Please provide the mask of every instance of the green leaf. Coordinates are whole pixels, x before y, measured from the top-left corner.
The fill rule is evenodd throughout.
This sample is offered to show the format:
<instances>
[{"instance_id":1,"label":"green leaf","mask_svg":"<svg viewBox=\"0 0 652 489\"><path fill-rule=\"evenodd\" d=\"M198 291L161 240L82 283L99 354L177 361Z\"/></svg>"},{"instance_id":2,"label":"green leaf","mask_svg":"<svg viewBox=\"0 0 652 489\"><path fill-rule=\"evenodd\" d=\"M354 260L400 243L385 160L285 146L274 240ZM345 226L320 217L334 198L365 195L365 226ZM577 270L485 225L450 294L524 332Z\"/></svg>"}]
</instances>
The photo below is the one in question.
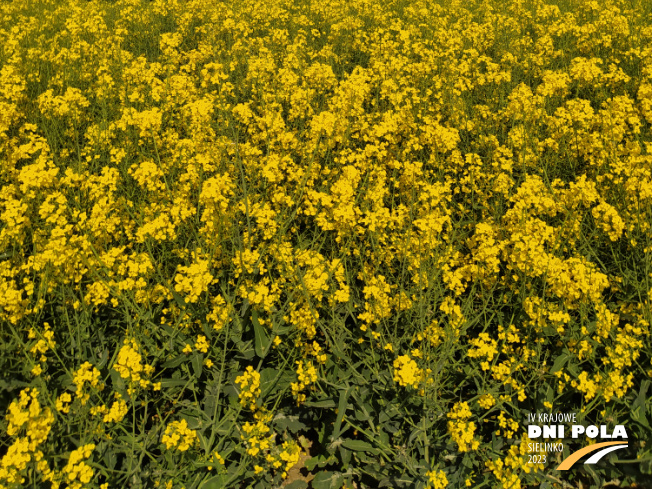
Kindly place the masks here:
<instances>
[{"instance_id":1,"label":"green leaf","mask_svg":"<svg viewBox=\"0 0 652 489\"><path fill-rule=\"evenodd\" d=\"M342 444L345 448L358 452L365 451L374 454L379 454L379 449L375 448L369 443L361 440L345 439Z\"/></svg>"},{"instance_id":2,"label":"green leaf","mask_svg":"<svg viewBox=\"0 0 652 489\"><path fill-rule=\"evenodd\" d=\"M378 487L389 487L393 488L402 487L414 487L415 483L414 479L409 478L407 475L403 475L397 478L395 477L385 479L379 483Z\"/></svg>"},{"instance_id":3,"label":"green leaf","mask_svg":"<svg viewBox=\"0 0 652 489\"><path fill-rule=\"evenodd\" d=\"M208 479L204 483L200 485L200 489L222 489L225 485L228 479L228 475L217 475Z\"/></svg>"},{"instance_id":4,"label":"green leaf","mask_svg":"<svg viewBox=\"0 0 652 489\"><path fill-rule=\"evenodd\" d=\"M274 419L277 427L281 429L287 429L294 433L296 433L301 430L307 428L307 427L303 422L299 421L299 416L286 416L282 414L277 414Z\"/></svg>"},{"instance_id":5,"label":"green leaf","mask_svg":"<svg viewBox=\"0 0 652 489\"><path fill-rule=\"evenodd\" d=\"M195 430L201 427L201 419L197 416L186 411L180 413L180 417L186 421L190 429Z\"/></svg>"},{"instance_id":6,"label":"green leaf","mask_svg":"<svg viewBox=\"0 0 652 489\"><path fill-rule=\"evenodd\" d=\"M641 384L638 396L632 405L633 409L640 407L644 409L647 398L646 394L650 384L650 381L646 379Z\"/></svg>"},{"instance_id":7,"label":"green leaf","mask_svg":"<svg viewBox=\"0 0 652 489\"><path fill-rule=\"evenodd\" d=\"M201 451L202 450L206 452L211 448L208 445L208 441L201 431L198 431L197 434L198 439L199 439Z\"/></svg>"},{"instance_id":8,"label":"green leaf","mask_svg":"<svg viewBox=\"0 0 652 489\"><path fill-rule=\"evenodd\" d=\"M212 417L214 412L215 406L218 400L217 395L219 387L219 378L217 373L213 371L212 379L207 382L206 387L204 391L204 397L201 404L203 407L203 411L208 418Z\"/></svg>"},{"instance_id":9,"label":"green leaf","mask_svg":"<svg viewBox=\"0 0 652 489\"><path fill-rule=\"evenodd\" d=\"M341 459L344 466L348 466L348 464L350 464L352 453L352 451L343 447L343 445L341 445L338 447Z\"/></svg>"},{"instance_id":10,"label":"green leaf","mask_svg":"<svg viewBox=\"0 0 652 489\"><path fill-rule=\"evenodd\" d=\"M117 457L115 452L111 450L107 450L104 455L103 460L104 458L104 463L106 467L107 468L112 471L115 467L117 462Z\"/></svg>"},{"instance_id":11,"label":"green leaf","mask_svg":"<svg viewBox=\"0 0 652 489\"><path fill-rule=\"evenodd\" d=\"M308 486L307 482L304 481L299 479L292 482L283 487L286 489L306 489Z\"/></svg>"},{"instance_id":12,"label":"green leaf","mask_svg":"<svg viewBox=\"0 0 652 489\"><path fill-rule=\"evenodd\" d=\"M554 373L562 369L570 357L570 355L565 351L564 351L556 358L551 369L549 373L553 374Z\"/></svg>"},{"instance_id":13,"label":"green leaf","mask_svg":"<svg viewBox=\"0 0 652 489\"><path fill-rule=\"evenodd\" d=\"M161 386L162 388L166 388L184 386L186 385L188 381L187 380L177 379L162 379L161 382Z\"/></svg>"},{"instance_id":14,"label":"green leaf","mask_svg":"<svg viewBox=\"0 0 652 489\"><path fill-rule=\"evenodd\" d=\"M632 419L642 425L649 429L651 428L646 416L644 408L638 406L634 407L636 408L632 408L631 415Z\"/></svg>"},{"instance_id":15,"label":"green leaf","mask_svg":"<svg viewBox=\"0 0 652 489\"><path fill-rule=\"evenodd\" d=\"M316 467L323 467L337 462L337 458L333 455L327 457L323 455L318 455L318 456L307 459L304 461L304 465L308 470L312 472Z\"/></svg>"},{"instance_id":16,"label":"green leaf","mask_svg":"<svg viewBox=\"0 0 652 489\"><path fill-rule=\"evenodd\" d=\"M570 362L566 368L567 370L571 375L571 376L576 378L579 377L580 373L578 366L578 365L571 363Z\"/></svg>"},{"instance_id":17,"label":"green leaf","mask_svg":"<svg viewBox=\"0 0 652 489\"><path fill-rule=\"evenodd\" d=\"M346 359L347 357L345 350L345 346L344 342L341 338L335 337L334 342L331 348L331 350L334 356L339 359Z\"/></svg>"},{"instance_id":18,"label":"green leaf","mask_svg":"<svg viewBox=\"0 0 652 489\"><path fill-rule=\"evenodd\" d=\"M134 445L137 443L135 437L128 433L123 434L125 435L119 435L117 439L122 442L126 445Z\"/></svg>"},{"instance_id":19,"label":"green leaf","mask_svg":"<svg viewBox=\"0 0 652 489\"><path fill-rule=\"evenodd\" d=\"M201 354L195 354L192 359L192 363L194 374L196 378L200 378L202 374L203 359L203 355Z\"/></svg>"},{"instance_id":20,"label":"green leaf","mask_svg":"<svg viewBox=\"0 0 652 489\"><path fill-rule=\"evenodd\" d=\"M108 353L108 349L104 349L101 354L99 363L98 363L96 368L101 369L107 364L109 357Z\"/></svg>"},{"instance_id":21,"label":"green leaf","mask_svg":"<svg viewBox=\"0 0 652 489\"><path fill-rule=\"evenodd\" d=\"M231 340L235 343L242 343L243 329L242 323L239 319L233 321L230 330L230 336Z\"/></svg>"},{"instance_id":22,"label":"green leaf","mask_svg":"<svg viewBox=\"0 0 652 489\"><path fill-rule=\"evenodd\" d=\"M325 400L315 401L307 401L303 404L308 407L323 408L334 408L336 405L334 400L332 399L323 399Z\"/></svg>"},{"instance_id":23,"label":"green leaf","mask_svg":"<svg viewBox=\"0 0 652 489\"><path fill-rule=\"evenodd\" d=\"M501 437L496 437L494 432L493 434L492 432L492 448L494 452L498 453L502 450L504 443L504 439Z\"/></svg>"},{"instance_id":24,"label":"green leaf","mask_svg":"<svg viewBox=\"0 0 652 489\"><path fill-rule=\"evenodd\" d=\"M269 396L274 396L286 390L295 379L295 372L288 370L281 370L273 368L265 368L260 372L261 376L260 378L261 398L265 400Z\"/></svg>"},{"instance_id":25,"label":"green leaf","mask_svg":"<svg viewBox=\"0 0 652 489\"><path fill-rule=\"evenodd\" d=\"M264 326L259 323L257 310L253 310L251 318L254 330L255 340L255 351L257 356L264 358L267 354L271 345L271 341Z\"/></svg>"},{"instance_id":26,"label":"green leaf","mask_svg":"<svg viewBox=\"0 0 652 489\"><path fill-rule=\"evenodd\" d=\"M111 382L112 381L113 390L121 394L124 399L126 395L126 387L124 381L116 370L112 369L110 371ZM62 383L62 387L66 385ZM69 383L72 384L72 382Z\"/></svg>"},{"instance_id":27,"label":"green leaf","mask_svg":"<svg viewBox=\"0 0 652 489\"><path fill-rule=\"evenodd\" d=\"M647 458L649 459L643 460L640 464L640 470L642 474L652 474L652 458Z\"/></svg>"},{"instance_id":28,"label":"green leaf","mask_svg":"<svg viewBox=\"0 0 652 489\"><path fill-rule=\"evenodd\" d=\"M225 385L223 389L224 394L230 398L234 399L237 402L239 399L239 395L238 390L235 386L235 385L230 383L226 385Z\"/></svg>"},{"instance_id":29,"label":"green leaf","mask_svg":"<svg viewBox=\"0 0 652 489\"><path fill-rule=\"evenodd\" d=\"M164 368L174 368L180 365L187 357L188 356L184 354L177 356L177 357L166 362L161 365Z\"/></svg>"},{"instance_id":30,"label":"green leaf","mask_svg":"<svg viewBox=\"0 0 652 489\"><path fill-rule=\"evenodd\" d=\"M169 290L177 303L180 309L183 310L186 308L186 303L184 299L177 293L175 289L171 287Z\"/></svg>"},{"instance_id":31,"label":"green leaf","mask_svg":"<svg viewBox=\"0 0 652 489\"><path fill-rule=\"evenodd\" d=\"M341 431L341 427L344 415L348 406L347 402L351 387L346 388L348 389L340 391L340 396L338 406L338 411L336 420L334 426L332 438L333 441L339 438Z\"/></svg>"},{"instance_id":32,"label":"green leaf","mask_svg":"<svg viewBox=\"0 0 652 489\"><path fill-rule=\"evenodd\" d=\"M361 410L356 410L354 414L355 418L359 421L365 422L369 420L370 417L368 412L363 406Z\"/></svg>"},{"instance_id":33,"label":"green leaf","mask_svg":"<svg viewBox=\"0 0 652 489\"><path fill-rule=\"evenodd\" d=\"M281 326L279 325L275 322L272 327L272 330L275 336L283 335L289 332L292 328L292 326Z\"/></svg>"},{"instance_id":34,"label":"green leaf","mask_svg":"<svg viewBox=\"0 0 652 489\"><path fill-rule=\"evenodd\" d=\"M166 324L160 324L162 325L158 325L157 327L165 332L170 336L174 336L175 332L175 331L173 328Z\"/></svg>"},{"instance_id":35,"label":"green leaf","mask_svg":"<svg viewBox=\"0 0 652 489\"><path fill-rule=\"evenodd\" d=\"M343 483L343 475L339 473L327 471L319 472L311 482L313 489L340 489Z\"/></svg>"},{"instance_id":36,"label":"green leaf","mask_svg":"<svg viewBox=\"0 0 652 489\"><path fill-rule=\"evenodd\" d=\"M465 456L462 460L462 465L470 469L474 468L473 467L473 460L469 457Z\"/></svg>"},{"instance_id":37,"label":"green leaf","mask_svg":"<svg viewBox=\"0 0 652 489\"><path fill-rule=\"evenodd\" d=\"M248 300L249 299L244 299L242 306L240 315L244 318L249 310L250 308L250 304Z\"/></svg>"},{"instance_id":38,"label":"green leaf","mask_svg":"<svg viewBox=\"0 0 652 489\"><path fill-rule=\"evenodd\" d=\"M236 346L244 359L246 360L250 360L256 355L255 350L252 346L251 340L245 342L243 341L236 342Z\"/></svg>"}]
</instances>

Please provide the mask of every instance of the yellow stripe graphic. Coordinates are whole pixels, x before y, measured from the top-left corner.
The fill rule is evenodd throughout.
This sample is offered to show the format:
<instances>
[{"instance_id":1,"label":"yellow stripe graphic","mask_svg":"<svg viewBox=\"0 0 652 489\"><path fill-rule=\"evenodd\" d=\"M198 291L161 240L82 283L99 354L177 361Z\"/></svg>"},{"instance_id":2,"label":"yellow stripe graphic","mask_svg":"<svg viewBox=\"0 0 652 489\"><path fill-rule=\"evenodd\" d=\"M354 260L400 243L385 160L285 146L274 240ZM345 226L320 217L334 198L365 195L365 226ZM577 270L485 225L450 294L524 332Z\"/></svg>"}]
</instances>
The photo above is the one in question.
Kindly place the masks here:
<instances>
[{"instance_id":1,"label":"yellow stripe graphic","mask_svg":"<svg viewBox=\"0 0 652 489\"><path fill-rule=\"evenodd\" d=\"M585 455L601 448L615 445L620 444L625 444L625 441L615 441L611 442L607 442L599 443L585 447L570 455L555 469L558 470L567 470L573 466L577 461Z\"/></svg>"}]
</instances>

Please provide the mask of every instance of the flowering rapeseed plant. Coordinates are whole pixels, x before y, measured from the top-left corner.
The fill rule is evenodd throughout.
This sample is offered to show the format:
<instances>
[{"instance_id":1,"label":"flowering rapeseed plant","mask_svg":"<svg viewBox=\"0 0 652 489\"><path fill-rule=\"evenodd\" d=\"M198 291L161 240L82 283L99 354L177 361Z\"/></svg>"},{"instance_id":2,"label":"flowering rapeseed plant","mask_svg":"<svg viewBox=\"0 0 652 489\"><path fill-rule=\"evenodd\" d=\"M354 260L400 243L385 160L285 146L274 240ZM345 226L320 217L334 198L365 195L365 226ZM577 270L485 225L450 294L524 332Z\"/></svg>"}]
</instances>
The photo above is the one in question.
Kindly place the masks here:
<instances>
[{"instance_id":1,"label":"flowering rapeseed plant","mask_svg":"<svg viewBox=\"0 0 652 489\"><path fill-rule=\"evenodd\" d=\"M31 0L0 5L0 488L35 486L102 488L127 485L180 488L300 486L303 477L315 488L399 486L410 487L599 487L615 479L631 485L649 480L651 343L652 109L652 17L646 3L620 0L480 0L461 2L350 0L345 2L165 0ZM586 423L628 426L627 464L600 462L591 473L582 470L553 473L556 453L543 463L529 461L526 414L554 410L577 412Z\"/></svg>"}]
</instances>

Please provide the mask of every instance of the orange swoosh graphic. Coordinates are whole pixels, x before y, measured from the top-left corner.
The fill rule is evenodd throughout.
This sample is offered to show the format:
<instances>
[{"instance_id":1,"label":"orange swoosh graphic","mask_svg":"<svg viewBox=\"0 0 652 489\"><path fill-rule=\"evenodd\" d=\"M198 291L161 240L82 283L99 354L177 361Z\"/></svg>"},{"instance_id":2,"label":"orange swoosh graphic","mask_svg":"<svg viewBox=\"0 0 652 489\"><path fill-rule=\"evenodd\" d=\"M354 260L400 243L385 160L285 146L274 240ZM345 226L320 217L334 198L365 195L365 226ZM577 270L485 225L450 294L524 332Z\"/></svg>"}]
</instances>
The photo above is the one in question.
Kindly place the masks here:
<instances>
[{"instance_id":1,"label":"orange swoosh graphic","mask_svg":"<svg viewBox=\"0 0 652 489\"><path fill-rule=\"evenodd\" d=\"M555 470L567 470L573 466L577 461L585 455L601 448L619 444L624 444L628 443L624 440L622 441L618 441L598 443L593 445L590 445L579 450L568 456Z\"/></svg>"}]
</instances>

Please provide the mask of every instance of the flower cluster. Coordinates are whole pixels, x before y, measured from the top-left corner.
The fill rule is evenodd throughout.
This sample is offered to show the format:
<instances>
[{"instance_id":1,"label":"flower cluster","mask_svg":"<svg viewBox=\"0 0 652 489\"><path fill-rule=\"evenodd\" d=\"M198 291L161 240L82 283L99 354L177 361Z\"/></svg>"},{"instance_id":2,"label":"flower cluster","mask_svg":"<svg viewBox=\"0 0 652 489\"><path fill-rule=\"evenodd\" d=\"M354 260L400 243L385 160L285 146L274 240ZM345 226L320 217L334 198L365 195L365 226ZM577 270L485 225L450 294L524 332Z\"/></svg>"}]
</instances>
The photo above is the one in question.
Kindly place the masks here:
<instances>
[{"instance_id":1,"label":"flower cluster","mask_svg":"<svg viewBox=\"0 0 652 489\"><path fill-rule=\"evenodd\" d=\"M189 428L186 420L183 419L179 421L173 421L167 425L161 440L168 450L173 448L181 452L187 451L197 440L197 435L196 431Z\"/></svg>"},{"instance_id":2,"label":"flower cluster","mask_svg":"<svg viewBox=\"0 0 652 489\"><path fill-rule=\"evenodd\" d=\"M465 452L471 450L477 450L480 444L480 440L474 437L476 426L473 421L468 421L472 416L471 410L466 402L457 402L447 416L450 420L448 423L448 430L452 438L458 446L459 452Z\"/></svg>"},{"instance_id":3,"label":"flower cluster","mask_svg":"<svg viewBox=\"0 0 652 489\"><path fill-rule=\"evenodd\" d=\"M394 381L403 387L410 386L414 388L418 388L425 378L425 374L423 370L419 368L415 360L411 359L409 355L401 355L395 359L393 364L394 370Z\"/></svg>"},{"instance_id":4,"label":"flower cluster","mask_svg":"<svg viewBox=\"0 0 652 489\"><path fill-rule=\"evenodd\" d=\"M91 455L95 448L95 444L87 444L71 452L67 464L62 470L63 479L71 489L82 489L84 485L90 482L93 477L94 472L91 466L85 462Z\"/></svg>"},{"instance_id":5,"label":"flower cluster","mask_svg":"<svg viewBox=\"0 0 652 489\"><path fill-rule=\"evenodd\" d=\"M240 404L244 407L246 407L253 411L256 411L256 402L261 393L260 384L260 374L254 370L252 366L248 366L244 373L236 378L235 382L239 385L240 389L239 396Z\"/></svg>"},{"instance_id":6,"label":"flower cluster","mask_svg":"<svg viewBox=\"0 0 652 489\"><path fill-rule=\"evenodd\" d=\"M37 468L43 481L52 481L53 474L43 457L43 447L49 436L55 420L54 415L48 407L43 407L39 400L40 392L36 389L26 388L20 392L18 399L14 400L9 406L6 418L7 425L6 432L9 437L10 443L6 452L0 460L0 485L18 486L26 484L27 469L30 462L37 462Z\"/></svg>"},{"instance_id":7,"label":"flower cluster","mask_svg":"<svg viewBox=\"0 0 652 489\"><path fill-rule=\"evenodd\" d=\"M87 385L98 390L104 390L104 385L100 380L100 372L89 362L84 362L74 374L73 377L73 382L76 387L76 398L80 400L81 404L85 405L88 401L90 393L86 391L86 385Z\"/></svg>"},{"instance_id":8,"label":"flower cluster","mask_svg":"<svg viewBox=\"0 0 652 489\"><path fill-rule=\"evenodd\" d=\"M299 405L306 400L306 395L303 391L318 380L317 370L312 361L308 360L296 361L297 368L296 372L297 378L296 382L291 383L291 387L292 393L295 398L298 405Z\"/></svg>"},{"instance_id":9,"label":"flower cluster","mask_svg":"<svg viewBox=\"0 0 652 489\"><path fill-rule=\"evenodd\" d=\"M143 357L140 351L138 343L136 339L132 338L131 340L125 339L121 348L118 353L117 359L112 368L118 372L121 378L128 380L130 384L129 390L132 391L137 387L146 388L151 387L155 389L160 389L160 383L152 383L148 378L154 373L154 367L143 362Z\"/></svg>"}]
</instances>

